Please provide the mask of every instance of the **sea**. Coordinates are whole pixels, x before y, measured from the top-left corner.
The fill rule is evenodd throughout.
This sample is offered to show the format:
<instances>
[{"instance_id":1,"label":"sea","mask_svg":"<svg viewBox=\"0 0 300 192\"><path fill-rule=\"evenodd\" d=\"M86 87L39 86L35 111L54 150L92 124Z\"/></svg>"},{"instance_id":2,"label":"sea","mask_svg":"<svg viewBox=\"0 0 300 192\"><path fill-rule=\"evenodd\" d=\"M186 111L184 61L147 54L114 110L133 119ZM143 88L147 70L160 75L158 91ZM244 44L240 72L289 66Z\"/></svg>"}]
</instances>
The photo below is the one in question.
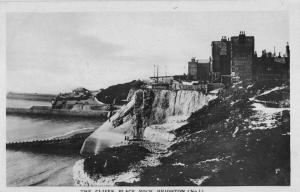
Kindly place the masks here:
<instances>
[{"instance_id":1,"label":"sea","mask_svg":"<svg viewBox=\"0 0 300 192\"><path fill-rule=\"evenodd\" d=\"M22 151L6 150L6 183L8 187L25 186L73 186L74 184L73 180L72 169L76 161L82 158L78 154L74 155L59 155L36 153ZM96 128L103 124L102 119L67 118L65 117L38 117L14 115L6 115L6 142L24 141L44 139L63 135L73 131L88 128ZM6 107L25 108L29 108L32 106L51 106L50 102L14 99L6 99Z\"/></svg>"}]
</instances>

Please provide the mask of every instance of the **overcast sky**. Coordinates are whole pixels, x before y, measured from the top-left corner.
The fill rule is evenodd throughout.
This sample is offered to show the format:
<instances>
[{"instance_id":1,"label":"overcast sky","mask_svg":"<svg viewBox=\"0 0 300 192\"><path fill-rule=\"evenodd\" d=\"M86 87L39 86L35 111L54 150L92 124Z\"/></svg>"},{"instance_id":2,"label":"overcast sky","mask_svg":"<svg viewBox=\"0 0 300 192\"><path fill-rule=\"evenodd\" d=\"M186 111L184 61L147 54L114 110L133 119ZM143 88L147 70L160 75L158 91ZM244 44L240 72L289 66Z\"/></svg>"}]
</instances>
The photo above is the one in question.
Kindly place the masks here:
<instances>
[{"instance_id":1,"label":"overcast sky","mask_svg":"<svg viewBox=\"0 0 300 192\"><path fill-rule=\"evenodd\" d=\"M182 74L187 71L187 61L194 56L200 59L208 59L211 55L211 41L220 40L222 36L231 36L238 35L240 30L246 31L246 35L255 35L255 49L260 54L263 48L273 52L273 47L276 46L276 51L284 52L286 43L289 39L288 32L288 12L157 12L106 12L104 13L8 13L7 18L7 91L49 93L67 92L74 88L81 86L91 89L105 88L113 84L127 82L135 79L148 77L153 75L153 65L160 65L160 75L166 75Z\"/></svg>"}]
</instances>

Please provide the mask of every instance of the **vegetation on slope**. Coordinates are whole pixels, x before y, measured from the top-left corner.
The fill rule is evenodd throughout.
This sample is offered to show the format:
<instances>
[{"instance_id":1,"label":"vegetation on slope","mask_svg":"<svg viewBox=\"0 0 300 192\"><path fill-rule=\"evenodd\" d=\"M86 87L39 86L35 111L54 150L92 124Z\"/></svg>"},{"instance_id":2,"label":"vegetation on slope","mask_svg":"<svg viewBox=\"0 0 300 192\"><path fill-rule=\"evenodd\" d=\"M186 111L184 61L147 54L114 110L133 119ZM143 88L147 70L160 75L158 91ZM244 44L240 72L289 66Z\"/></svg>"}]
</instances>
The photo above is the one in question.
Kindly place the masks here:
<instances>
[{"instance_id":1,"label":"vegetation on slope","mask_svg":"<svg viewBox=\"0 0 300 192\"><path fill-rule=\"evenodd\" d=\"M188 124L176 131L177 138L177 142L168 149L173 153L160 159L162 164L154 168L150 167L144 169L141 175L141 180L135 185L153 185L157 186L170 185L208 185L212 186L223 185L290 185L290 121L289 110L284 110L273 117L276 123L273 127L269 127L257 119L257 112L253 108L253 102L249 98L266 90L269 90L277 86L282 86L282 82L274 82L268 82L258 83L247 89L243 88L238 91L232 88L226 90L232 94L224 93L220 95L220 99L213 101L206 107L198 111L191 116ZM256 122L266 129L253 129L251 125ZM285 91L290 90L286 87Z\"/></svg>"},{"instance_id":2,"label":"vegetation on slope","mask_svg":"<svg viewBox=\"0 0 300 192\"><path fill-rule=\"evenodd\" d=\"M107 88L103 90L99 93L96 96L98 100L104 103L109 104L113 103L115 99L115 104L118 105L123 104L122 100L124 100L126 99L130 89L138 89L144 83L141 81L137 81L135 80L127 83L114 85Z\"/></svg>"},{"instance_id":3,"label":"vegetation on slope","mask_svg":"<svg viewBox=\"0 0 300 192\"><path fill-rule=\"evenodd\" d=\"M288 82L275 81L256 83L250 86L244 85L244 87L240 85L223 90L217 99L211 101L209 105L192 114L188 120L188 124L174 131L177 140L168 149L170 153L163 156L159 159L161 163L157 166L151 167L141 167L140 180L133 183L116 183L116 185L159 186L178 186L207 185L211 186L258 185L290 185L290 113L288 109L266 108L259 109L258 106L264 106L258 100L263 98L265 101L280 102L289 98L289 86ZM128 171L130 167L143 159L151 153L144 148L136 145L130 145L119 147L109 148L98 155L88 157L84 162L84 169L87 174L95 179L102 176L106 176ZM277 91L265 94L260 94L277 87L285 87ZM269 114L264 109L275 111ZM274 96L274 94L284 94L284 96ZM282 98L277 100L273 98Z\"/></svg>"},{"instance_id":4,"label":"vegetation on slope","mask_svg":"<svg viewBox=\"0 0 300 192\"><path fill-rule=\"evenodd\" d=\"M84 170L87 174L93 178L96 176L97 177L110 175L115 174L126 171L128 170L130 166L142 160L148 155L151 153L146 149L138 145L129 145L117 147L108 148L97 155L93 155L85 159L84 164Z\"/></svg>"}]
</instances>

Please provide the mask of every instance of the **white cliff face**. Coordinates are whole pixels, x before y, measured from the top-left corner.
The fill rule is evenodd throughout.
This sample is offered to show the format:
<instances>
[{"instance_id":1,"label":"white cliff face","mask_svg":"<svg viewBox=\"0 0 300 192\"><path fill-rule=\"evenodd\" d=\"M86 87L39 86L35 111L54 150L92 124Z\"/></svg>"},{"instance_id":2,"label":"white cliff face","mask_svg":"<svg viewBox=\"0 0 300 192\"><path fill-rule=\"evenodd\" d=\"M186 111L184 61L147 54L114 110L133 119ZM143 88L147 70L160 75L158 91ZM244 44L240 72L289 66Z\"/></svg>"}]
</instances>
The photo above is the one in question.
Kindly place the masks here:
<instances>
[{"instance_id":1,"label":"white cliff face","mask_svg":"<svg viewBox=\"0 0 300 192\"><path fill-rule=\"evenodd\" d=\"M124 144L125 140L125 135L130 135L136 125L135 111L145 111L146 115L142 114L142 120L147 121L144 133L145 139L155 142L162 142L165 146L174 139L174 135L169 134L170 130L178 128L183 125L187 118L194 112L200 109L207 104L213 97L209 95L206 95L201 92L190 90L182 90L176 91L168 90L138 90L133 93L130 91L130 102L122 107L115 115L111 117L110 121L107 121L92 134L87 138L82 147L81 154L88 154L86 155L96 154L103 150L104 148ZM146 104L142 105L138 105L135 103L142 100ZM154 98L146 98L146 96L152 97ZM136 109L137 105L140 108ZM154 93L149 94L150 91Z\"/></svg>"},{"instance_id":2,"label":"white cliff face","mask_svg":"<svg viewBox=\"0 0 300 192\"><path fill-rule=\"evenodd\" d=\"M152 105L153 112L152 113L152 118L153 124L165 123L173 117L179 117L178 121L186 120L192 113L202 108L203 106L208 104L209 98L208 96L202 93L197 91L187 90L172 91L168 90L159 90L155 92L155 97L154 101ZM185 117L181 120L180 117ZM177 119L172 118L175 120Z\"/></svg>"}]
</instances>

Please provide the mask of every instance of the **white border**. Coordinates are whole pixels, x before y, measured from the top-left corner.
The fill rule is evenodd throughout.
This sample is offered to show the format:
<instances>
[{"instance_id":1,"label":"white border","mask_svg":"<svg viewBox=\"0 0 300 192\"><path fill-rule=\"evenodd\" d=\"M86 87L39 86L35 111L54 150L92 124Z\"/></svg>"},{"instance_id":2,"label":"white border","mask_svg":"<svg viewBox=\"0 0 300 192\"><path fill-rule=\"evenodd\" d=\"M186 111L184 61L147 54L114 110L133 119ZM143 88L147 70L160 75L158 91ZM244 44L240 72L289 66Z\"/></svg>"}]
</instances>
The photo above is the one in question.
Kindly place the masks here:
<instances>
[{"instance_id":1,"label":"white border","mask_svg":"<svg viewBox=\"0 0 300 192\"><path fill-rule=\"evenodd\" d=\"M6 80L6 52L5 47L6 35L6 13L11 12L86 12L127 11L137 12L150 11L163 11L186 12L211 11L277 11L288 10L290 19L290 30L291 68L291 147L291 187L170 187L173 189L202 189L205 191L231 191L268 191L272 192L283 191L300 191L300 165L298 165L300 152L300 138L299 140L300 124L299 90L300 74L300 63L296 62L300 60L300 2L295 0L286 1L284 0L254 0L250 1L240 0L224 1L220 0L210 1L122 1L69 1L62 2L58 1L39 1L35 2L32 0L25 2L16 2L0 1L0 89L1 96L0 121L1 126L0 139L1 144L0 159L0 191L76 191L80 192L81 189L89 189L94 192L97 189L113 189L117 192L120 187L6 187L6 176L5 123L5 108ZM136 192L140 189L151 189L155 192L155 187L121 187L127 189L135 189ZM156 187L162 189L164 187Z\"/></svg>"}]
</instances>

